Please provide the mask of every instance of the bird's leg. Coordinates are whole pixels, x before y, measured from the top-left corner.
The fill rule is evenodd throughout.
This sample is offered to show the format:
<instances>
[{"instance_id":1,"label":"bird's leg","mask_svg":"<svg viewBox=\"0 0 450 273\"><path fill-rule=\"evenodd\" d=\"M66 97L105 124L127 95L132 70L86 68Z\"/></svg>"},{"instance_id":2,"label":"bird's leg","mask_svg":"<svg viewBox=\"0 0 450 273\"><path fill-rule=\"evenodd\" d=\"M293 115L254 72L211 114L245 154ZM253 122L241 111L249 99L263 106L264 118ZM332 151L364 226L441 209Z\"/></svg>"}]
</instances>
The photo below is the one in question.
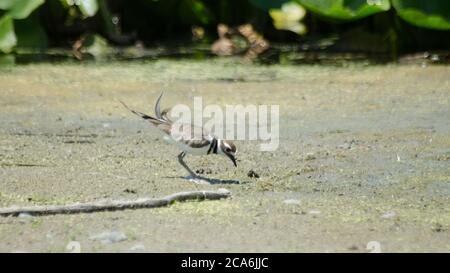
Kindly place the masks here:
<instances>
[{"instance_id":1,"label":"bird's leg","mask_svg":"<svg viewBox=\"0 0 450 273\"><path fill-rule=\"evenodd\" d=\"M186 154L183 150L178 156L179 163L188 171L191 177L190 181L194 182L195 183L202 184L206 183L203 181L206 179L200 178L202 177L196 175L187 165L183 159Z\"/></svg>"},{"instance_id":2,"label":"bird's leg","mask_svg":"<svg viewBox=\"0 0 450 273\"><path fill-rule=\"evenodd\" d=\"M189 172L192 177L196 177L197 176L187 165L184 161L183 159L186 154L184 151L182 152L178 155L178 157L179 163Z\"/></svg>"}]
</instances>

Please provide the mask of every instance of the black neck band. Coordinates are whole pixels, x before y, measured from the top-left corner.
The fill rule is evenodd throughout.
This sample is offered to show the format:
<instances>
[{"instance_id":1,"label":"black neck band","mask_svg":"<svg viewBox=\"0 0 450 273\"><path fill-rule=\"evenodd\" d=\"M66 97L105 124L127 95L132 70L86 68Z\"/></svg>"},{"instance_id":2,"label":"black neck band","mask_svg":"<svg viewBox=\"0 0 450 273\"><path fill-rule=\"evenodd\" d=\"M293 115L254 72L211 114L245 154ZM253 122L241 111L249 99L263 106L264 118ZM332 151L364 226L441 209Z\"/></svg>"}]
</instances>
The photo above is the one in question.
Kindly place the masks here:
<instances>
[{"instance_id":1,"label":"black neck band","mask_svg":"<svg viewBox=\"0 0 450 273\"><path fill-rule=\"evenodd\" d=\"M217 142L218 142L217 139L213 138L213 139L207 152L207 154L210 154L212 152L215 154L217 154L217 145L218 147Z\"/></svg>"}]
</instances>

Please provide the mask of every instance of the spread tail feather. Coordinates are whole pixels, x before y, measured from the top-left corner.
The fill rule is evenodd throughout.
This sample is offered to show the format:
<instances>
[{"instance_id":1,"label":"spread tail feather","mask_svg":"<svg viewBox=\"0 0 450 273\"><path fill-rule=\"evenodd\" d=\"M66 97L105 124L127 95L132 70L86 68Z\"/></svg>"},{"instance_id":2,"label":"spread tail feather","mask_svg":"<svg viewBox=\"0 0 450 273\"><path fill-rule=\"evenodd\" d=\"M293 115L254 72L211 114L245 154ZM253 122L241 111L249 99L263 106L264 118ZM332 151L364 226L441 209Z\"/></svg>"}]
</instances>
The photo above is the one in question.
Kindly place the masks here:
<instances>
[{"instance_id":1,"label":"spread tail feather","mask_svg":"<svg viewBox=\"0 0 450 273\"><path fill-rule=\"evenodd\" d=\"M160 102L162 97L164 93L164 91L162 91L157 100L155 106L155 114L157 118L157 119L162 120L167 122L171 122L172 121L168 118L168 114L171 109L172 108L168 108L164 109L161 113Z\"/></svg>"},{"instance_id":2,"label":"spread tail feather","mask_svg":"<svg viewBox=\"0 0 450 273\"><path fill-rule=\"evenodd\" d=\"M155 114L157 118L161 120L162 119L164 119L161 113L160 106L160 101L163 95L164 91L162 91L157 100L155 106Z\"/></svg>"},{"instance_id":3,"label":"spread tail feather","mask_svg":"<svg viewBox=\"0 0 450 273\"><path fill-rule=\"evenodd\" d=\"M146 120L148 120L154 124L157 125L163 123L164 123L164 121L153 117L138 111L136 111L127 106L123 101L119 100L120 103L127 109L134 114Z\"/></svg>"}]
</instances>

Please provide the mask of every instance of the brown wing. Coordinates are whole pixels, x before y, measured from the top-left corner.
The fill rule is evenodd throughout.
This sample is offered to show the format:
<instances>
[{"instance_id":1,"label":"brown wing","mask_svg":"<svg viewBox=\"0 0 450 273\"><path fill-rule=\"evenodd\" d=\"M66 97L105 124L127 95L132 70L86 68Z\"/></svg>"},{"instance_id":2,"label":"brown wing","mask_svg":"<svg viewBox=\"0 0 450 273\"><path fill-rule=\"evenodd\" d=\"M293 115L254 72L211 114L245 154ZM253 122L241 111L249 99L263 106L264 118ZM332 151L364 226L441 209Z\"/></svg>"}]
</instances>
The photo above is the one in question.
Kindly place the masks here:
<instances>
[{"instance_id":1,"label":"brown wing","mask_svg":"<svg viewBox=\"0 0 450 273\"><path fill-rule=\"evenodd\" d=\"M213 138L209 133L209 132L200 127L197 127L190 124L165 123L157 126L157 127L167 134L170 135L173 140L185 143L185 144L189 144L193 147L198 148L206 146L210 144Z\"/></svg>"}]
</instances>

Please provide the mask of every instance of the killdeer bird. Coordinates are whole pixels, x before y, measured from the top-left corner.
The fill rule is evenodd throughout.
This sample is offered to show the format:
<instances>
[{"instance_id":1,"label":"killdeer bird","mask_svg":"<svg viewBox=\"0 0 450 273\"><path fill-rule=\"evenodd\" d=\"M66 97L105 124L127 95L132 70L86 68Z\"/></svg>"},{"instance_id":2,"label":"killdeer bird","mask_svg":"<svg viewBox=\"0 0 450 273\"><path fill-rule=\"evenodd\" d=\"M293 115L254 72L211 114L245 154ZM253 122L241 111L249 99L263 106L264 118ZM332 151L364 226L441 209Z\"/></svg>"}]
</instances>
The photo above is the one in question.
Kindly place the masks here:
<instances>
[{"instance_id":1,"label":"killdeer bird","mask_svg":"<svg viewBox=\"0 0 450 273\"><path fill-rule=\"evenodd\" d=\"M218 40L213 43L211 47L211 51L215 54L219 56L230 56L235 54L236 53L238 48L231 38L232 34L228 26L224 24L219 24L217 27L217 31L219 38Z\"/></svg>"},{"instance_id":2,"label":"killdeer bird","mask_svg":"<svg viewBox=\"0 0 450 273\"><path fill-rule=\"evenodd\" d=\"M255 59L263 52L267 50L270 46L269 42L263 38L263 36L256 31L251 24L245 24L234 28L230 28L224 24L219 24L217 27L217 31L219 39L213 43L211 47L211 51L215 54L219 56L229 56L241 53L241 52L245 51L244 60L251 60ZM240 38L246 39L246 47L238 46L241 44L235 40Z\"/></svg>"},{"instance_id":3,"label":"killdeer bird","mask_svg":"<svg viewBox=\"0 0 450 273\"><path fill-rule=\"evenodd\" d=\"M132 109L127 106L124 102L120 101L123 105L126 108L134 114L148 121L164 133L164 138L170 143L174 144L179 147L182 151L178 156L178 161L189 173L193 182L200 182L196 179L202 179L193 172L184 161L185 154L201 155L217 154L227 156L233 163L236 168L236 146L231 141L218 138L212 135L203 128L199 128L189 124L178 124L177 128L174 128L174 124L167 116L170 109L166 109L161 112L160 107L160 103L163 93L161 93L156 102L154 111L156 117L154 117Z\"/></svg>"}]
</instances>

